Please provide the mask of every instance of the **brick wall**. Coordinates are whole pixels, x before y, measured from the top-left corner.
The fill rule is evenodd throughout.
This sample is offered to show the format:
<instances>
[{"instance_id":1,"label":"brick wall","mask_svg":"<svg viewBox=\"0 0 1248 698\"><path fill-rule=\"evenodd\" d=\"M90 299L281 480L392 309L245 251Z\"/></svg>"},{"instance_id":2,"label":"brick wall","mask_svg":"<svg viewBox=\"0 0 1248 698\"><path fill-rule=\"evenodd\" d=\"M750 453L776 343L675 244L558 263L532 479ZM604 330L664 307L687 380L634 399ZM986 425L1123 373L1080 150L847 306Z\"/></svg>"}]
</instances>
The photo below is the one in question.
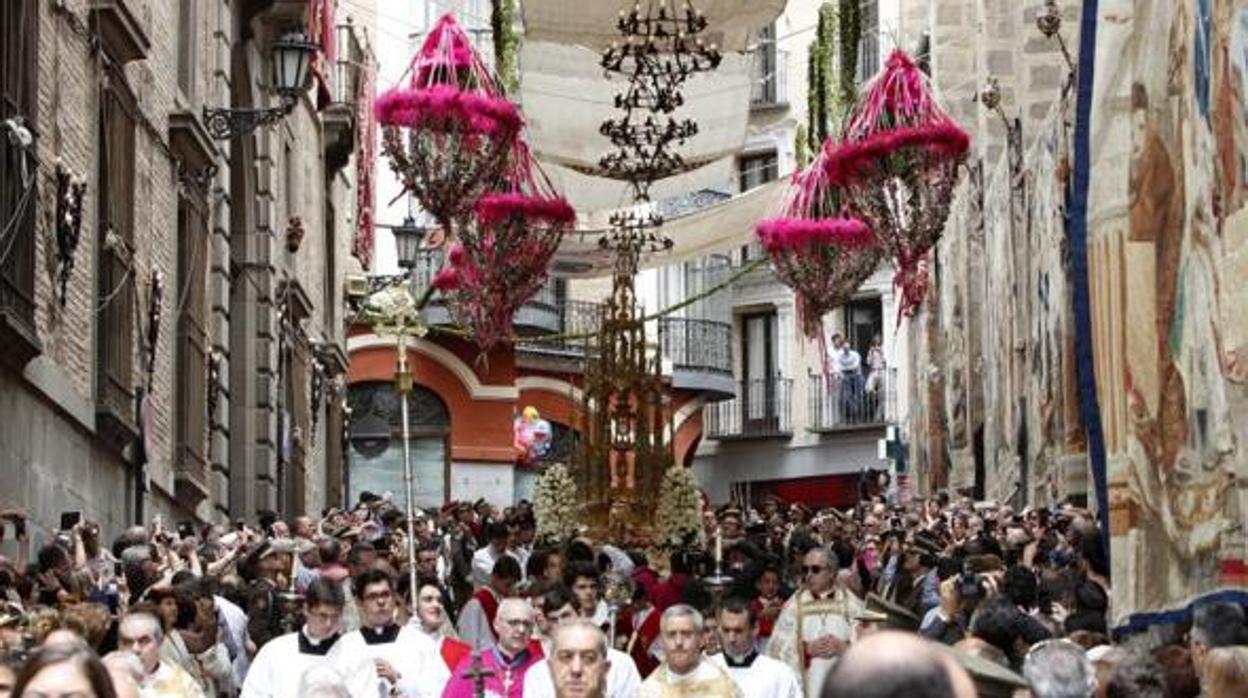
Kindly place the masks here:
<instances>
[{"instance_id":1,"label":"brick wall","mask_svg":"<svg viewBox=\"0 0 1248 698\"><path fill-rule=\"evenodd\" d=\"M178 299L184 280L178 277L178 224L179 170L169 144L169 114L175 110L230 105L234 16L241 8L224 0L198 0L190 27L195 45L193 83L184 91L178 81L179 1L125 0L125 5L150 43L146 57L124 66L125 79L137 102L134 195L134 385L146 385L141 361L151 274L158 269L164 274L164 292L151 394L153 422L147 465L152 487L146 508L172 516L210 518L230 512L230 479L240 471L253 477L269 470L233 463L234 412L253 423L241 436L252 441L242 449L255 463L272 459L276 425L272 418L277 319L270 306L278 279L297 278L316 308L305 327L311 338L343 344L344 311L325 312L325 301L340 302L342 277L360 269L349 255L354 209L353 165L326 183L321 119L306 99L284 124L255 136L257 159L231 163L232 143L219 141L218 173L209 185L207 312L208 346L222 357L217 409L209 418L210 497L192 513L174 497ZM0 504L29 506L37 523L50 527L61 509L82 509L113 532L133 514L128 455L103 446L95 432L98 309L96 263L101 238L98 222L98 143L101 59L90 50L90 35L96 31L85 0L67 0L63 3L38 2L38 197L35 203L35 321L43 352L21 372L4 374L6 427L0 428L0 477L12 485ZM61 163L88 181L81 236L63 308L56 295L55 163ZM284 252L286 197L280 190L272 144L291 142L297 187L288 205L303 217L308 234L298 254ZM318 510L325 500L325 414L322 406L319 431L307 450L307 508ZM259 292L247 282L231 281L231 261L271 260L272 273L252 275ZM267 82L268 64L252 41L246 48L256 82ZM248 199L230 194L239 167L262 196ZM249 355L245 382L256 382L245 391L230 364L240 354ZM326 199L334 201L336 236L326 248ZM231 204L253 207L237 231ZM250 289L240 303L230 302L240 282ZM326 278L327 256L335 256L334 278Z\"/></svg>"}]
</instances>

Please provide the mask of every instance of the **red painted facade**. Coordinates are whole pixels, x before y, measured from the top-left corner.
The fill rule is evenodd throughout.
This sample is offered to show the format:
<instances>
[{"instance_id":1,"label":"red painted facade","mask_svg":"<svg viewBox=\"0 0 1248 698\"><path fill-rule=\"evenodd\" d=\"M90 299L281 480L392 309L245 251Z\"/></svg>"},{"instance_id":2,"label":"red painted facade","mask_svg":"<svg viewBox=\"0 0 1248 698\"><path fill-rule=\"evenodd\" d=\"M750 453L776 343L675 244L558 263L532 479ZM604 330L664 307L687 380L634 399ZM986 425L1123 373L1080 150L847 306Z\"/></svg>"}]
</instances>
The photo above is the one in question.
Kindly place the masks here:
<instances>
[{"instance_id":1,"label":"red painted facade","mask_svg":"<svg viewBox=\"0 0 1248 698\"><path fill-rule=\"evenodd\" d=\"M450 461L495 464L501 468L515 468L512 425L515 415L528 406L536 407L544 419L582 430L581 377L578 372L528 368L517 364L515 352L509 347L497 348L480 360L474 347L458 338L434 333L420 340L409 340L407 358L414 382L436 394L446 405L450 419ZM348 380L351 384L393 380L396 363L396 349L392 338L377 337L365 329L353 332L350 340ZM701 396L684 391L675 391L672 397L676 420L674 454L676 462L689 464L702 435Z\"/></svg>"}]
</instances>

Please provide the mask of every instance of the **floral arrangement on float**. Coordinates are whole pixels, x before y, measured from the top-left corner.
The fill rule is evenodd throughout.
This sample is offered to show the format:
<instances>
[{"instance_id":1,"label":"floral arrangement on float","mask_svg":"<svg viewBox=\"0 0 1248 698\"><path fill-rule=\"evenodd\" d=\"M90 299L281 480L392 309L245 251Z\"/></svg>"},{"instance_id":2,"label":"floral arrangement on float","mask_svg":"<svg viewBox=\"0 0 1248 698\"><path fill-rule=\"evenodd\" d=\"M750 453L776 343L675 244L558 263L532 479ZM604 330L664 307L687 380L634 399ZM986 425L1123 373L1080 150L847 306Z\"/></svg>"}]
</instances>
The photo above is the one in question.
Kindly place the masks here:
<instances>
[{"instance_id":1,"label":"floral arrangement on float","mask_svg":"<svg viewBox=\"0 0 1248 698\"><path fill-rule=\"evenodd\" d=\"M885 254L893 260L897 270L894 282L901 294L900 316L913 316L927 292L928 280L925 258L942 233L954 189L970 143L969 135L938 105L928 78L909 55L896 49L847 116L839 140L825 142L821 160L830 184L843 190L856 215L868 225Z\"/></svg>"},{"instance_id":2,"label":"floral arrangement on float","mask_svg":"<svg viewBox=\"0 0 1248 698\"><path fill-rule=\"evenodd\" d=\"M575 481L567 467L562 464L554 464L547 467L538 478L535 486L533 508L536 525L536 536L540 541L561 542L569 540L577 535L581 517L578 502L578 495Z\"/></svg>"},{"instance_id":3,"label":"floral arrangement on float","mask_svg":"<svg viewBox=\"0 0 1248 698\"><path fill-rule=\"evenodd\" d=\"M854 292L877 268L882 254L868 225L850 213L829 176L822 153L808 168L794 175L781 216L762 220L756 225L756 234L777 275L796 295L798 315L803 331L809 338L822 338L822 316L848 301Z\"/></svg>"},{"instance_id":4,"label":"floral arrangement on float","mask_svg":"<svg viewBox=\"0 0 1248 698\"><path fill-rule=\"evenodd\" d=\"M680 465L672 465L664 474L659 492L659 499L655 513L655 530L664 538L656 543L659 548L676 549L686 547L696 543L702 532L701 514L703 503L701 492L697 481L691 469Z\"/></svg>"},{"instance_id":5,"label":"floral arrangement on float","mask_svg":"<svg viewBox=\"0 0 1248 698\"><path fill-rule=\"evenodd\" d=\"M576 214L571 205L557 193L544 173L532 159L526 144L518 139L514 144L503 190L483 195L476 203L473 225L462 226L458 233L459 240L448 248L447 265L435 277L432 284L441 292L458 324L471 328L473 339L483 353L512 335L512 318L524 303L536 294L547 281L550 264L562 238L575 224Z\"/></svg>"},{"instance_id":6,"label":"floral arrangement on float","mask_svg":"<svg viewBox=\"0 0 1248 698\"><path fill-rule=\"evenodd\" d=\"M383 133L383 150L404 187L404 193L411 192L426 211L430 212L447 231L471 213L475 202L493 186L506 169L509 154L523 123L517 106L507 99L452 13L447 13L437 21L410 65L411 84L386 91L376 99L374 111Z\"/></svg>"}]
</instances>

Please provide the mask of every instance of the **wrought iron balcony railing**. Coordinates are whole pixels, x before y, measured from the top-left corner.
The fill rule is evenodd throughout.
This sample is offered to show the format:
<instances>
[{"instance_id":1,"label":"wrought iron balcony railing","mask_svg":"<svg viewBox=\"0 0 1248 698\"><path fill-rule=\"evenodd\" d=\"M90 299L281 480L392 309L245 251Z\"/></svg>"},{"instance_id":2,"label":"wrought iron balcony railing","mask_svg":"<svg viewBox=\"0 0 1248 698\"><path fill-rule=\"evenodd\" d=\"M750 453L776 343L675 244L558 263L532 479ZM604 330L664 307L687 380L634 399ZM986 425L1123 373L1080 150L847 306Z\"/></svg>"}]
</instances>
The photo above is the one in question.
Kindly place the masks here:
<instances>
[{"instance_id":1,"label":"wrought iron balcony railing","mask_svg":"<svg viewBox=\"0 0 1248 698\"><path fill-rule=\"evenodd\" d=\"M675 370L701 371L732 375L732 324L710 320L673 317L664 317L659 320L659 331L660 345L663 356L671 361Z\"/></svg>"},{"instance_id":2,"label":"wrought iron balcony railing","mask_svg":"<svg viewBox=\"0 0 1248 698\"><path fill-rule=\"evenodd\" d=\"M336 27L336 39L337 57L330 69L331 73L330 84L332 103L354 107L359 97L359 86L368 57L358 38L354 25L349 21Z\"/></svg>"},{"instance_id":3,"label":"wrought iron balcony railing","mask_svg":"<svg viewBox=\"0 0 1248 698\"><path fill-rule=\"evenodd\" d=\"M846 375L817 373L809 375L809 408L810 430L821 432L881 426L893 423L896 419L895 369L887 369L875 373Z\"/></svg>"},{"instance_id":4,"label":"wrought iron balcony railing","mask_svg":"<svg viewBox=\"0 0 1248 698\"><path fill-rule=\"evenodd\" d=\"M737 382L736 397L707 407L704 411L706 438L721 440L764 438L786 438L792 436L791 406L793 379L777 378Z\"/></svg>"}]
</instances>

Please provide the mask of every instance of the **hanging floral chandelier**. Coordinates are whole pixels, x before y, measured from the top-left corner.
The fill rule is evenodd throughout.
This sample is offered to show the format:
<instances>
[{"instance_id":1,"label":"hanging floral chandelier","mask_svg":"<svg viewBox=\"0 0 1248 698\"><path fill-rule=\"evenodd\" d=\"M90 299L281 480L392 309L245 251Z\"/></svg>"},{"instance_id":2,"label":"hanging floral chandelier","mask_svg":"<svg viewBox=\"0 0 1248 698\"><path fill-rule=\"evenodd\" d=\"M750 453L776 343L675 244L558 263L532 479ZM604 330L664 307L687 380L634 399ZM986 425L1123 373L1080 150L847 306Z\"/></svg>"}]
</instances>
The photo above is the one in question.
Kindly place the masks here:
<instances>
[{"instance_id":1,"label":"hanging floral chandelier","mask_svg":"<svg viewBox=\"0 0 1248 698\"><path fill-rule=\"evenodd\" d=\"M799 321L806 337L821 338L821 321L825 314L848 301L865 280L875 271L882 257L882 252L867 224L846 212L841 203L841 192L832 184L822 154L805 170L794 175L782 216L761 220L756 227L756 233L778 277L793 290L796 296Z\"/></svg>"},{"instance_id":2,"label":"hanging floral chandelier","mask_svg":"<svg viewBox=\"0 0 1248 698\"><path fill-rule=\"evenodd\" d=\"M880 245L897 267L894 282L901 292L900 315L913 316L925 296L929 281L924 258L941 236L961 166L969 148L969 136L937 103L927 78L910 57L900 50L892 52L881 73L871 80L863 96L848 115L840 141L829 141L824 144L822 161L830 184L844 189L854 211L871 229Z\"/></svg>"},{"instance_id":3,"label":"hanging floral chandelier","mask_svg":"<svg viewBox=\"0 0 1248 698\"><path fill-rule=\"evenodd\" d=\"M484 352L512 334L512 317L547 281L550 262L563 236L575 223L575 211L565 198L557 193L545 174L533 160L526 144L518 139L513 146L503 190L483 195L475 204L475 224L463 226L458 230L458 240L448 248L447 265L434 277L433 286L444 293L444 298L458 324L471 328L473 339Z\"/></svg>"},{"instance_id":4,"label":"hanging floral chandelier","mask_svg":"<svg viewBox=\"0 0 1248 698\"><path fill-rule=\"evenodd\" d=\"M425 210L432 214L447 231L470 216L477 200L500 180L523 120L516 106L508 100L451 12L438 19L410 66L412 77L409 86L391 89L376 99L375 114L383 132L383 150L407 192L411 192Z\"/></svg>"}]
</instances>

